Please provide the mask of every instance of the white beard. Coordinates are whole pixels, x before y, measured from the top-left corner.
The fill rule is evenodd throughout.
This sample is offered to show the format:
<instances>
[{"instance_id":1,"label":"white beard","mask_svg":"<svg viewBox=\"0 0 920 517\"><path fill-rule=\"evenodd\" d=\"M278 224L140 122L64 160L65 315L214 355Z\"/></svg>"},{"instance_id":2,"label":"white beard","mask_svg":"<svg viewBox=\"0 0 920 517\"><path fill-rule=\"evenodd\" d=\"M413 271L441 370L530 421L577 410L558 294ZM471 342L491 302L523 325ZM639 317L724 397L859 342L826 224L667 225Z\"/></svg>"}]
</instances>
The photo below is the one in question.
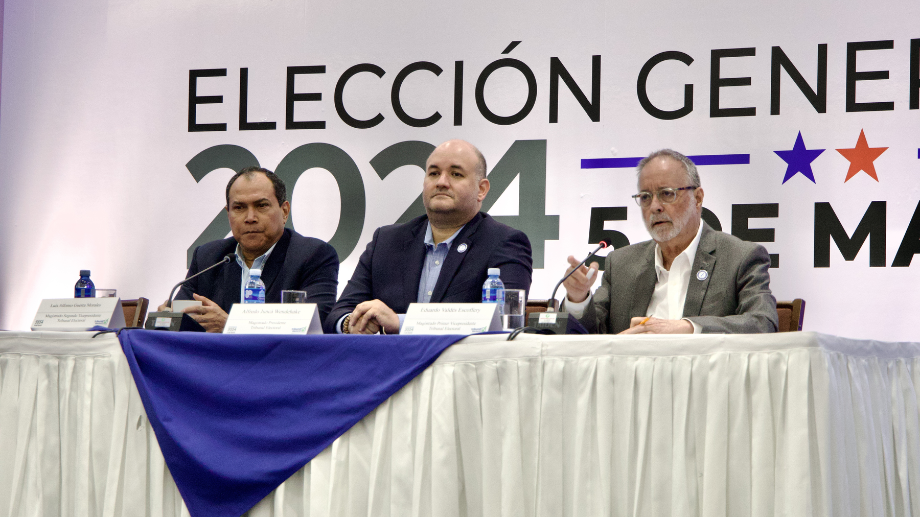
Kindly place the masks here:
<instances>
[{"instance_id":1,"label":"white beard","mask_svg":"<svg viewBox=\"0 0 920 517\"><path fill-rule=\"evenodd\" d=\"M684 228L689 224L694 214L694 205L690 204L685 212L679 215L677 219L672 219L664 213L656 214L651 214L649 218L646 222L647 229L654 240L659 243L663 243L669 241L679 235ZM653 227L653 223L662 221L670 221L672 226L657 227Z\"/></svg>"}]
</instances>

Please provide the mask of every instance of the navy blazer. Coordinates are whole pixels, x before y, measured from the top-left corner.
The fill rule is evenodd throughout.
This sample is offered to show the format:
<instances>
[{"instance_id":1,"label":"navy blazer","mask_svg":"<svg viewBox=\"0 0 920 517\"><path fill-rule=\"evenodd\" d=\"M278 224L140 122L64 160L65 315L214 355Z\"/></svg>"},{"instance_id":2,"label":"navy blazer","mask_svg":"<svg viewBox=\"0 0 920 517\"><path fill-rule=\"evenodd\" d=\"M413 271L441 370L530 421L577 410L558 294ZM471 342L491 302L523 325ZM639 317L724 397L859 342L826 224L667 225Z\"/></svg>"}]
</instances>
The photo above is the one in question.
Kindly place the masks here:
<instances>
[{"instance_id":1,"label":"navy blazer","mask_svg":"<svg viewBox=\"0 0 920 517\"><path fill-rule=\"evenodd\" d=\"M321 323L326 318L334 303L337 292L339 259L333 247L319 239L303 236L286 227L263 268L261 277L266 287L266 303L281 303L281 290L303 290L307 292L307 303L317 303ZM234 303L240 303L242 269L235 260L191 280L181 288L175 299L182 300L191 300L193 292L212 300L228 313ZM218 262L227 254L235 252L238 241L232 238L208 242L195 249L187 277Z\"/></svg>"},{"instance_id":2,"label":"navy blazer","mask_svg":"<svg viewBox=\"0 0 920 517\"><path fill-rule=\"evenodd\" d=\"M501 268L501 278L506 288L530 290L532 275L532 256L530 242L524 233L496 221L487 214L479 212L467 223L454 240L442 267L431 297L431 303L477 303L481 301L482 286L487 277L487 268ZM410 304L416 302L426 251L424 240L428 221L427 216L422 216L400 225L392 225L378 228L360 259L351 279L326 320L326 333L336 333L335 324L343 316L352 312L358 304L368 300L379 299L398 314L404 314Z\"/></svg>"}]
</instances>

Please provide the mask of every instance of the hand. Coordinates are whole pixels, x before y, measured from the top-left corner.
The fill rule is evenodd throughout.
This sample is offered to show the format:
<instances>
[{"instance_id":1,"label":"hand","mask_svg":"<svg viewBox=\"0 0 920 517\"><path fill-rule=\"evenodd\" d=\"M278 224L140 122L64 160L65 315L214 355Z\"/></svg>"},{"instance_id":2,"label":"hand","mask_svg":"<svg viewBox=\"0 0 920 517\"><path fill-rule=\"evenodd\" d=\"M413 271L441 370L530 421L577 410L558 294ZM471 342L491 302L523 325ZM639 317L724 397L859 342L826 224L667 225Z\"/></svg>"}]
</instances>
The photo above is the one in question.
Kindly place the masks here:
<instances>
[{"instance_id":1,"label":"hand","mask_svg":"<svg viewBox=\"0 0 920 517\"><path fill-rule=\"evenodd\" d=\"M158 306L157 311L159 312L168 311L170 306L169 305L169 300L167 300L162 303L162 304Z\"/></svg>"},{"instance_id":2,"label":"hand","mask_svg":"<svg viewBox=\"0 0 920 517\"><path fill-rule=\"evenodd\" d=\"M349 333L376 334L382 327L387 334L398 334L400 324L398 315L384 303L378 299L374 299L357 305L355 309L352 313L349 322Z\"/></svg>"},{"instance_id":3,"label":"hand","mask_svg":"<svg viewBox=\"0 0 920 517\"><path fill-rule=\"evenodd\" d=\"M597 276L598 266L597 262L592 262L590 267L582 266L563 283L567 293L567 300L577 303L582 302L589 296L591 287L596 280ZM566 271L566 275L573 270L581 262L571 255L567 258L570 266Z\"/></svg>"},{"instance_id":4,"label":"hand","mask_svg":"<svg viewBox=\"0 0 920 517\"><path fill-rule=\"evenodd\" d=\"M197 294L193 294L194 299L202 302L202 306L193 306L185 308L183 312L188 314L200 324L204 327L207 332L213 332L217 333L222 332L228 318L228 314L219 306L214 302L206 297Z\"/></svg>"},{"instance_id":5,"label":"hand","mask_svg":"<svg viewBox=\"0 0 920 517\"><path fill-rule=\"evenodd\" d=\"M630 328L619 333L622 334L640 334L644 333L657 334L669 334L694 333L693 325L687 320L682 319L678 320L670 320L660 319L652 317L643 325L642 322L647 319L644 317L632 317L630 323Z\"/></svg>"}]
</instances>

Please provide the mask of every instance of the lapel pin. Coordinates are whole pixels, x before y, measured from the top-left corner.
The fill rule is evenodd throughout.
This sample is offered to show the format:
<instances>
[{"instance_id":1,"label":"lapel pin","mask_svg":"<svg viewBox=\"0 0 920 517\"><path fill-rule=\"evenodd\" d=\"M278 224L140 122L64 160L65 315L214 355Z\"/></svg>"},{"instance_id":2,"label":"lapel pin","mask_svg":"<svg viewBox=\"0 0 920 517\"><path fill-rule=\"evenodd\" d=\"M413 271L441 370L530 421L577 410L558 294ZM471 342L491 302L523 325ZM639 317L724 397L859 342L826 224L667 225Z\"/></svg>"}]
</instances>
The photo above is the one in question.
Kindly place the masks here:
<instances>
[{"instance_id":1,"label":"lapel pin","mask_svg":"<svg viewBox=\"0 0 920 517\"><path fill-rule=\"evenodd\" d=\"M462 243L458 246L457 251L459 253L463 253L468 249L468 245L466 243Z\"/></svg>"},{"instance_id":2,"label":"lapel pin","mask_svg":"<svg viewBox=\"0 0 920 517\"><path fill-rule=\"evenodd\" d=\"M706 280L708 276L708 272L704 270L699 270L696 275L696 278L701 281L702 281Z\"/></svg>"}]
</instances>

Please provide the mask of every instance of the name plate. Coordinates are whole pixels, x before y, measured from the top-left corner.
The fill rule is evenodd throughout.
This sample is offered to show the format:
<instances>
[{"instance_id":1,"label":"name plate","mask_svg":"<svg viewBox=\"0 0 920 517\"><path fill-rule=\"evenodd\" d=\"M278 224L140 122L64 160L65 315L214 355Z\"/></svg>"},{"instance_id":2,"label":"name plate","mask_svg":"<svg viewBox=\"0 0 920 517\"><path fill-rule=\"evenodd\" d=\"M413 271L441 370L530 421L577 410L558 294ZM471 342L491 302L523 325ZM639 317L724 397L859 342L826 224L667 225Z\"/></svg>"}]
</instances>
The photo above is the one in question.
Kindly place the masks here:
<instances>
[{"instance_id":1,"label":"name plate","mask_svg":"<svg viewBox=\"0 0 920 517\"><path fill-rule=\"evenodd\" d=\"M95 326L99 326L117 329L125 326L125 320L120 298L110 297L106 298L80 298L48 299L42 300L31 326L31 330L36 331L42 330L57 331L85 331Z\"/></svg>"},{"instance_id":2,"label":"name plate","mask_svg":"<svg viewBox=\"0 0 920 517\"><path fill-rule=\"evenodd\" d=\"M444 335L449 334L472 334L495 330L502 330L499 315L498 305L493 303L434 303L428 304L412 303L408 309L400 333L405 335L432 334Z\"/></svg>"},{"instance_id":3,"label":"name plate","mask_svg":"<svg viewBox=\"0 0 920 517\"><path fill-rule=\"evenodd\" d=\"M286 335L297 334L323 334L319 318L316 304L247 304L237 303L232 306L223 333L228 334L282 334Z\"/></svg>"}]
</instances>

